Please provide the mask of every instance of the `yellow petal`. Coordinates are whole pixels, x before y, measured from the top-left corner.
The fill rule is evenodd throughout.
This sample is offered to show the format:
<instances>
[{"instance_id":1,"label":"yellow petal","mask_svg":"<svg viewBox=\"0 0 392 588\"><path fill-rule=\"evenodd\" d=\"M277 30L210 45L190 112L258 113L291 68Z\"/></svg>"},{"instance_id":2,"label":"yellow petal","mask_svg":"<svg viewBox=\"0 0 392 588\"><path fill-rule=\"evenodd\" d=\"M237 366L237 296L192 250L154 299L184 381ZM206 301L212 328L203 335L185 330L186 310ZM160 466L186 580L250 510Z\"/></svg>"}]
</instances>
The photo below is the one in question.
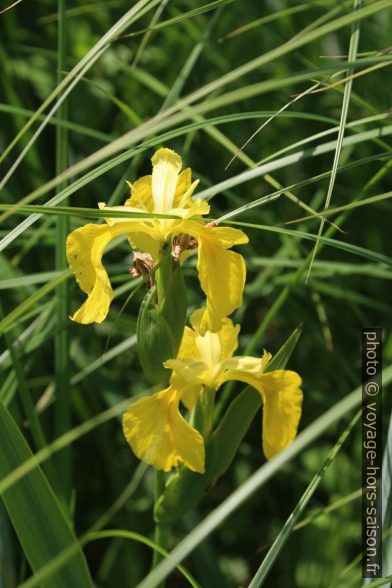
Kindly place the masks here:
<instances>
[{"instance_id":1,"label":"yellow petal","mask_svg":"<svg viewBox=\"0 0 392 588\"><path fill-rule=\"evenodd\" d=\"M183 172L179 174L172 204L173 208L185 209L193 206L194 202L191 197L199 181L197 180L192 183L191 178L191 169L187 167Z\"/></svg>"},{"instance_id":2,"label":"yellow petal","mask_svg":"<svg viewBox=\"0 0 392 588\"><path fill-rule=\"evenodd\" d=\"M203 385L199 384L194 384L196 385L189 386L184 389L181 394L181 401L187 409L191 412L195 405L198 397L203 391ZM176 382L175 378L172 383Z\"/></svg>"},{"instance_id":3,"label":"yellow petal","mask_svg":"<svg viewBox=\"0 0 392 588\"><path fill-rule=\"evenodd\" d=\"M234 325L230 318L225 318L222 322L222 327L216 334L219 338L219 353L210 352L210 355L214 356L218 355L217 361L221 362L231 358L238 346L238 336L240 329L240 325ZM191 331L198 351L197 338L200 334L200 325L205 314L205 308L195 310L189 319L193 328ZM196 358L195 349L193 346L191 357ZM216 340L212 339L211 343L216 346ZM202 337L205 338L208 332ZM187 346L189 346L189 342L187 340ZM179 354L177 358L181 358ZM200 355L199 350L197 355Z\"/></svg>"},{"instance_id":4,"label":"yellow petal","mask_svg":"<svg viewBox=\"0 0 392 588\"><path fill-rule=\"evenodd\" d=\"M181 208L178 207L170 209L166 214L172 214L183 219L194 217L199 217L208 214L210 210L210 207L206 200L201 198L193 200L191 199L185 207ZM196 184L197 182L193 183Z\"/></svg>"},{"instance_id":5,"label":"yellow petal","mask_svg":"<svg viewBox=\"0 0 392 588\"><path fill-rule=\"evenodd\" d=\"M173 202L179 173L182 165L182 161L180 156L172 150L166 148L162 148L156 151L152 159L153 170L152 175L152 194L154 205L154 212L161 213L165 213L173 207Z\"/></svg>"},{"instance_id":6,"label":"yellow petal","mask_svg":"<svg viewBox=\"0 0 392 588\"><path fill-rule=\"evenodd\" d=\"M126 200L125 205L143 210L146 212L153 212L152 184L152 179L151 175L147 175L142 177L137 180L132 184L128 182L131 192L131 197Z\"/></svg>"},{"instance_id":7,"label":"yellow petal","mask_svg":"<svg viewBox=\"0 0 392 588\"><path fill-rule=\"evenodd\" d=\"M186 192L190 189L192 183L191 176L191 168L187 168L179 174L177 182L174 196L173 201L173 207L178 208L184 208L185 202L183 202L183 197Z\"/></svg>"},{"instance_id":8,"label":"yellow petal","mask_svg":"<svg viewBox=\"0 0 392 588\"><path fill-rule=\"evenodd\" d=\"M152 235L147 232L133 232L132 233L129 238L129 242L132 248L138 250L142 252L148 252L152 257L155 263L159 260L159 255L162 245L162 241L154 237L154 226L151 229ZM146 225L146 231L148 230L148 225Z\"/></svg>"},{"instance_id":9,"label":"yellow petal","mask_svg":"<svg viewBox=\"0 0 392 588\"><path fill-rule=\"evenodd\" d=\"M263 427L262 438L264 455L269 459L290 445L295 438L301 414L302 401L301 380L300 376L295 372L287 370L278 370L261 373L269 354L260 359L249 357L235 357L225 362L224 366L226 370L221 376L221 383L230 380L238 380L246 383L259 391L263 400Z\"/></svg>"},{"instance_id":10,"label":"yellow petal","mask_svg":"<svg viewBox=\"0 0 392 588\"><path fill-rule=\"evenodd\" d=\"M191 221L184 221L184 223L191 223L198 226L192 228L199 242L198 261L197 267L201 286L207 298L207 305L199 327L200 334L204 335L206 331L217 332L222 328L224 319L236 309L242 305L242 296L246 275L246 269L243 257L239 254L227 249L233 245L247 242L248 240L245 234L238 230L224 227L203 227Z\"/></svg>"},{"instance_id":11,"label":"yellow petal","mask_svg":"<svg viewBox=\"0 0 392 588\"><path fill-rule=\"evenodd\" d=\"M169 471L182 462L190 469L200 473L204 473L204 441L199 432L191 427L181 415L178 409L178 393L170 386L165 390L146 398L140 400L131 405L123 417L123 426L124 434L133 451L139 458L160 470Z\"/></svg>"},{"instance_id":12,"label":"yellow petal","mask_svg":"<svg viewBox=\"0 0 392 588\"><path fill-rule=\"evenodd\" d=\"M99 209L105 211L114 212L119 211L117 212L140 213L144 213L147 212L143 209L137 208L130 206L124 206L120 205L111 207L112 206L108 206L103 202L99 202L98 205ZM129 218L121 217L109 217L105 218L105 222L110 226L120 223L128 222L139 223L141 219L136 216L130 216ZM146 222L149 222L148 218Z\"/></svg>"},{"instance_id":13,"label":"yellow petal","mask_svg":"<svg viewBox=\"0 0 392 588\"><path fill-rule=\"evenodd\" d=\"M171 382L176 389L181 388L181 400L188 410L192 410L199 394L202 390L203 387L201 383L197 383L193 385L189 385L189 381L184 380L181 374L177 374L173 371L171 378ZM183 336L179 350L175 361L186 360L190 360L194 361L199 359L199 351L195 341L196 335L195 331L189 327L185 327ZM191 382L196 372L194 372L189 375ZM174 368L171 366L166 366L170 369Z\"/></svg>"},{"instance_id":14,"label":"yellow petal","mask_svg":"<svg viewBox=\"0 0 392 588\"><path fill-rule=\"evenodd\" d=\"M222 328L224 319L242 304L242 295L246 274L246 268L242 256L227 249L232 246L249 242L247 236L240 230L224 227L205 226L195 221L185 219L179 227L180 231L196 237L199 243L197 267L201 286L207 298L207 305L199 326L200 335L204 335L206 331L217 332Z\"/></svg>"},{"instance_id":15,"label":"yellow petal","mask_svg":"<svg viewBox=\"0 0 392 588\"><path fill-rule=\"evenodd\" d=\"M203 384L203 375L206 369L206 366L204 362L196 359L170 359L164 362L164 366L169 369L173 370L173 374L170 381L173 382L173 375L177 376L176 382L181 382L181 387L191 384Z\"/></svg>"},{"instance_id":16,"label":"yellow petal","mask_svg":"<svg viewBox=\"0 0 392 588\"><path fill-rule=\"evenodd\" d=\"M198 359L199 355L198 350L195 339L197 334L194 330L186 326L184 331L179 350L177 354L177 359Z\"/></svg>"},{"instance_id":17,"label":"yellow petal","mask_svg":"<svg viewBox=\"0 0 392 588\"><path fill-rule=\"evenodd\" d=\"M84 324L95 322L99 323L104 320L108 312L113 293L107 273L102 263L102 255L109 242L118 235L127 234L132 231L146 231L150 230L144 223L127 222L117 223L112 226L88 224L74 231L68 235L66 246L66 254L69 265L75 276L78 283L83 291L89 295L85 302L71 318L75 321Z\"/></svg>"},{"instance_id":18,"label":"yellow petal","mask_svg":"<svg viewBox=\"0 0 392 588\"><path fill-rule=\"evenodd\" d=\"M129 234L130 232L129 242L132 248L144 252L150 253L156 262L159 258L159 252L162 245L162 232L158 219L141 219L137 217L130 218L118 217L108 217L104 219L109 226L113 226L125 222L129 223ZM100 210L128 212L143 213L152 211L141 208L136 208L127 204L123 206L108 207L102 202L98 204ZM127 201L131 202L132 198ZM141 207L142 203L138 202Z\"/></svg>"},{"instance_id":19,"label":"yellow petal","mask_svg":"<svg viewBox=\"0 0 392 588\"><path fill-rule=\"evenodd\" d=\"M123 226L109 227L105 225L98 225L88 224L71 232L67 239L66 248L67 259L71 269L75 275L76 279L82 290L88 294L87 300L71 318L75 321L85 324L96 322L100 323L104 320L108 312L113 293L108 276L101 262L103 253L110 240L122 232L126 232Z\"/></svg>"},{"instance_id":20,"label":"yellow petal","mask_svg":"<svg viewBox=\"0 0 392 588\"><path fill-rule=\"evenodd\" d=\"M287 370L277 370L263 374L261 380L264 391L263 410L263 431L262 438L264 455L269 459L273 458L276 454L285 449L292 443L297 433L298 426L301 415L303 394L300 388L301 384L301 377L295 372Z\"/></svg>"},{"instance_id":21,"label":"yellow petal","mask_svg":"<svg viewBox=\"0 0 392 588\"><path fill-rule=\"evenodd\" d=\"M220 344L221 348L220 353L220 361L224 361L232 357L238 346L238 336L240 329L240 325L234 325L230 319L227 318L223 320L223 324L222 328L219 332Z\"/></svg>"}]
</instances>

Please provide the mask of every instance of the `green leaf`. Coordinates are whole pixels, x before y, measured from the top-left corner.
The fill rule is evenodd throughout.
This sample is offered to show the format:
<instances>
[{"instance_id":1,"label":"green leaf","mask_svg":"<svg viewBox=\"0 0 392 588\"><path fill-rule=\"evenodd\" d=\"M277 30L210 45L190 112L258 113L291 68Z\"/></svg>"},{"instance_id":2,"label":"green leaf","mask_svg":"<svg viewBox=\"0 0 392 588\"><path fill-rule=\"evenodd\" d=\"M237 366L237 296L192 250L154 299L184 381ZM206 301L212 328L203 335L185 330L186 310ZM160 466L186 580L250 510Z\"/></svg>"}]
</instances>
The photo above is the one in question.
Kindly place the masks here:
<instances>
[{"instance_id":1,"label":"green leaf","mask_svg":"<svg viewBox=\"0 0 392 588\"><path fill-rule=\"evenodd\" d=\"M240 444L257 412L261 407L261 398L259 393L249 386L234 399L216 430L206 444L206 471L204 475L192 472L184 466L170 478L165 490L157 502L154 514L156 522L173 522L178 519L198 502L208 486L226 471L232 462ZM296 345L302 330L301 326L296 328L268 365L266 371L281 369L285 367Z\"/></svg>"},{"instance_id":2,"label":"green leaf","mask_svg":"<svg viewBox=\"0 0 392 588\"><path fill-rule=\"evenodd\" d=\"M68 547L77 545L77 540L65 515L58 501L40 467L36 467L22 479L15 483L11 489L4 491L2 498L7 511L27 558L33 571L37 571L61 551ZM0 403L0 477L4 478L28 459L32 458L32 453L24 438L12 417L2 403ZM91 587L92 583L87 565L82 550L78 547L74 556L69 561L66 567L59 569L56 574L41 583L42 588L69 588L74 585L80 588Z\"/></svg>"}]
</instances>

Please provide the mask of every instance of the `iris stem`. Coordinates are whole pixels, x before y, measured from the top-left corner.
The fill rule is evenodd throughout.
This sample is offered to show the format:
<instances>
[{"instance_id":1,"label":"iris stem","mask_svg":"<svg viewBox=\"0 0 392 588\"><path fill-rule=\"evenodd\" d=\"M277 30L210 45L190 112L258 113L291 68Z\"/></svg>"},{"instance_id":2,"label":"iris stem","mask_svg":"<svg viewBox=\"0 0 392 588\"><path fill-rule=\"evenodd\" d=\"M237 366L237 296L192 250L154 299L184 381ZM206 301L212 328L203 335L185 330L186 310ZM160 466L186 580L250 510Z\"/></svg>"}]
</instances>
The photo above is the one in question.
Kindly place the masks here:
<instances>
[{"instance_id":1,"label":"iris stem","mask_svg":"<svg viewBox=\"0 0 392 588\"><path fill-rule=\"evenodd\" d=\"M215 400L215 390L207 388L205 388L198 396L196 403L191 416L191 425L200 432L204 439L207 439L212 429L213 423L213 416Z\"/></svg>"},{"instance_id":2,"label":"iris stem","mask_svg":"<svg viewBox=\"0 0 392 588\"><path fill-rule=\"evenodd\" d=\"M155 522L155 530L154 539L157 544L164 549L167 550L169 544L170 536L170 524ZM155 473L155 488L154 505L156 505L159 499L165 488L166 479L165 478L165 472L158 470ZM154 569L159 563L163 557L158 551L154 551L152 566ZM164 584L163 583L158 586L158 588L163 588Z\"/></svg>"}]
</instances>

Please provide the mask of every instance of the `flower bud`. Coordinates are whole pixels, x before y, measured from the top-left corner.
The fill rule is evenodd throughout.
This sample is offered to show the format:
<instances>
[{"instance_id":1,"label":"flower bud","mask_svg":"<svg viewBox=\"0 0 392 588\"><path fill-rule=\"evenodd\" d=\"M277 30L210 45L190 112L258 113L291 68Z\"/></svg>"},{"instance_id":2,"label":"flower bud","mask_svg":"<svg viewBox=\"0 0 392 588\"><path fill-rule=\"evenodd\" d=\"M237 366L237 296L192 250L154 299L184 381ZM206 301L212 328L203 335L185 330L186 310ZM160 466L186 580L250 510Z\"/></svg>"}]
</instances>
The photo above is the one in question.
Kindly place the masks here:
<instances>
[{"instance_id":1,"label":"flower bud","mask_svg":"<svg viewBox=\"0 0 392 588\"><path fill-rule=\"evenodd\" d=\"M186 292L184 280L178 263L171 256L162 263L156 273L156 284L147 293L140 308L137 324L137 341L139 358L147 380L153 384L164 384L169 380L170 370L162 365L165 361L176 357L183 335L186 318Z\"/></svg>"}]
</instances>

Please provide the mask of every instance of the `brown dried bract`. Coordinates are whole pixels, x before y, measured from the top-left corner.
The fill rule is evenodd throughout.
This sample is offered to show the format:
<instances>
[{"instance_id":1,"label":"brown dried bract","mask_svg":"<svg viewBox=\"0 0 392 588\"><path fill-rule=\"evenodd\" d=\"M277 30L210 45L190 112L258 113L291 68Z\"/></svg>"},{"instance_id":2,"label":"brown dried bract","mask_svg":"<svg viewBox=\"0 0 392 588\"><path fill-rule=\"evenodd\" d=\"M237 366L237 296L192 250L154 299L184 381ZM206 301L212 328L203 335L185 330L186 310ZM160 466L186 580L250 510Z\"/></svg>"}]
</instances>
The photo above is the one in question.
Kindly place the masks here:
<instances>
[{"instance_id":1,"label":"brown dried bract","mask_svg":"<svg viewBox=\"0 0 392 588\"><path fill-rule=\"evenodd\" d=\"M194 249L198 247L198 243L196 239L189 235L184 233L180 233L173 238L172 245L172 255L175 261L179 261L179 259L183 251L190 250Z\"/></svg>"},{"instance_id":2,"label":"brown dried bract","mask_svg":"<svg viewBox=\"0 0 392 588\"><path fill-rule=\"evenodd\" d=\"M128 271L134 277L142 276L145 280L150 277L150 288L152 285L152 276L150 276L154 263L152 257L149 253L133 252L133 267L130 267ZM147 285L149 283L146 281Z\"/></svg>"}]
</instances>

